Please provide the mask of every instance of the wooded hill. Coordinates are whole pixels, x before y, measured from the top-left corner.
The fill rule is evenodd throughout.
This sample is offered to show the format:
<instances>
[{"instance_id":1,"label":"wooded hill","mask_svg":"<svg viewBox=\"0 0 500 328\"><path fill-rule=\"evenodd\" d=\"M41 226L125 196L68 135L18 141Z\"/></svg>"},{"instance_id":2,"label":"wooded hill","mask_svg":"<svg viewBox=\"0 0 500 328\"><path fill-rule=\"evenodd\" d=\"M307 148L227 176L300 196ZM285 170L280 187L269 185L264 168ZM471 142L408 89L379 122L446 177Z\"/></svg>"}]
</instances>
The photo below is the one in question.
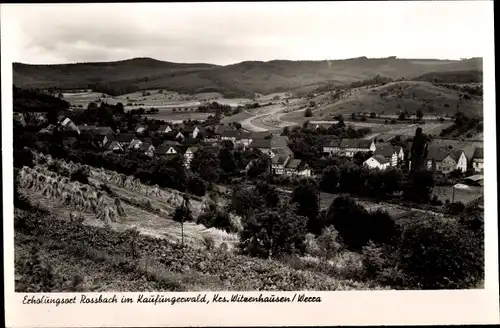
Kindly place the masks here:
<instances>
[{"instance_id":1,"label":"wooded hill","mask_svg":"<svg viewBox=\"0 0 500 328\"><path fill-rule=\"evenodd\" d=\"M470 71L482 71L482 57L463 60L399 59L394 57L375 59L361 57L344 60L304 61L275 60L266 62L258 61L247 61L232 65L222 66L207 64L186 64L161 61L149 58L136 58L122 61L49 65L31 65L19 63L13 63L13 81L16 86L24 88L57 89L87 88L112 95L118 95L146 89L163 89L185 93L220 92L227 97L253 97L255 93L267 94L288 91L299 93L306 93L324 85L341 85L373 78L378 75L392 79L404 78L408 80L416 79L425 80L427 75L433 80L435 75L447 74L446 83L453 83L454 75L462 83L472 83L478 80L477 74L464 74L460 72ZM455 74L445 72L459 72Z\"/></svg>"}]
</instances>

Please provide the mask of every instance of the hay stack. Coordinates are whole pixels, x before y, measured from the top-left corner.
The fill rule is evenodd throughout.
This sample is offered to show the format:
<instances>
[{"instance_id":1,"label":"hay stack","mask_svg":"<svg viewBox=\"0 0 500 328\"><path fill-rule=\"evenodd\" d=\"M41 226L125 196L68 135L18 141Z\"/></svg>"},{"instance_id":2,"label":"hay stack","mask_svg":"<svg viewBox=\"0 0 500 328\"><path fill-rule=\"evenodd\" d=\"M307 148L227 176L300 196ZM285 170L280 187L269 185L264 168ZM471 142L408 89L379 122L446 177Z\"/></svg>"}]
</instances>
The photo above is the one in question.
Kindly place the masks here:
<instances>
[{"instance_id":1,"label":"hay stack","mask_svg":"<svg viewBox=\"0 0 500 328\"><path fill-rule=\"evenodd\" d=\"M125 217L126 215L126 214L121 203L121 200L119 198L115 198L115 205L117 210L117 214L121 217Z\"/></svg>"},{"instance_id":2,"label":"hay stack","mask_svg":"<svg viewBox=\"0 0 500 328\"><path fill-rule=\"evenodd\" d=\"M106 206L100 210L96 218L108 224L111 222L116 222L117 215L114 209L109 206Z\"/></svg>"}]
</instances>

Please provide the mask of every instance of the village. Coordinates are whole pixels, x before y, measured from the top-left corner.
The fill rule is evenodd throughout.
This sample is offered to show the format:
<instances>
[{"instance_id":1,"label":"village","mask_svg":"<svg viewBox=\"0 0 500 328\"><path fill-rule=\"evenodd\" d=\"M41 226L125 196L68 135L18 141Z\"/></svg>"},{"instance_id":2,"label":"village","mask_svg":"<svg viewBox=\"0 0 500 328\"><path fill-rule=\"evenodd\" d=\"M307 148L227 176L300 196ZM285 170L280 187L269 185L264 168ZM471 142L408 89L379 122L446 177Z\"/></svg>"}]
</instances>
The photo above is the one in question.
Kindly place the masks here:
<instances>
[{"instance_id":1,"label":"village","mask_svg":"<svg viewBox=\"0 0 500 328\"><path fill-rule=\"evenodd\" d=\"M289 148L290 139L278 131L256 132L247 131L237 123L227 125L214 123L184 121L184 123L152 122L151 126L138 124L126 132L120 132L119 128L115 130L108 126L98 126L91 124L77 125L68 117L60 115L57 120L58 127L52 124L40 129L39 134L52 134L55 128L61 128L64 145L72 145L79 141L84 141L93 146L95 150L103 153L110 152L121 154L135 153L150 157L163 158L182 156L186 168L188 168L195 152L205 147L212 148L228 141L238 150L255 149L269 156L272 174L294 177L313 177L317 175L307 162L294 158L294 152ZM406 141L406 146L380 141L376 138L339 138L335 136L327 136L321 144L323 158L334 157L353 158L357 155L364 155L362 165L370 169L385 170L389 168L409 169L411 162L407 149L411 148L411 140ZM482 186L483 162L483 149L480 142L472 142L450 139L434 139L428 146L425 165L428 170L445 175L461 172L464 185ZM14 113L14 119L25 125L23 113ZM156 146L152 144L152 135L163 140ZM41 122L47 121L43 115L37 120ZM247 164L246 171L250 168L253 162Z\"/></svg>"}]
</instances>

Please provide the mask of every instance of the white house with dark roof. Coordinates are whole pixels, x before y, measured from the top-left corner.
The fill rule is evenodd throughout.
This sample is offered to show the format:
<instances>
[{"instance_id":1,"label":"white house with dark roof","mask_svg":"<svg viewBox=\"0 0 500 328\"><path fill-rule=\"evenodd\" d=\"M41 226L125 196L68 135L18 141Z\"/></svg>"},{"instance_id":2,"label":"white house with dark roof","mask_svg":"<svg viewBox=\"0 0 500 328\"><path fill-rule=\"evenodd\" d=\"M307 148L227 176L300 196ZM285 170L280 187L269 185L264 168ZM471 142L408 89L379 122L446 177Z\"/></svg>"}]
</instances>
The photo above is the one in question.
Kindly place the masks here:
<instances>
[{"instance_id":1,"label":"white house with dark roof","mask_svg":"<svg viewBox=\"0 0 500 328\"><path fill-rule=\"evenodd\" d=\"M376 147L373 139L342 139L339 145L342 154L348 157L354 157L355 154L359 152L374 152L376 149Z\"/></svg>"},{"instance_id":2,"label":"white house with dark roof","mask_svg":"<svg viewBox=\"0 0 500 328\"><path fill-rule=\"evenodd\" d=\"M374 155L369 158L363 162L363 166L364 165L371 169L375 169L384 170L390 167L392 163L388 159L381 155Z\"/></svg>"},{"instance_id":3,"label":"white house with dark roof","mask_svg":"<svg viewBox=\"0 0 500 328\"><path fill-rule=\"evenodd\" d=\"M390 164L390 166L397 166L399 159L398 153L395 147L390 144L377 144L376 149L373 154L375 156L380 156L386 159Z\"/></svg>"},{"instance_id":4,"label":"white house with dark roof","mask_svg":"<svg viewBox=\"0 0 500 328\"><path fill-rule=\"evenodd\" d=\"M466 172L467 168L467 158L463 150L453 150L445 149L438 147L429 147L426 162L427 160L427 169L437 172L440 172L446 174L453 172L455 170L459 170L462 172Z\"/></svg>"}]
</instances>

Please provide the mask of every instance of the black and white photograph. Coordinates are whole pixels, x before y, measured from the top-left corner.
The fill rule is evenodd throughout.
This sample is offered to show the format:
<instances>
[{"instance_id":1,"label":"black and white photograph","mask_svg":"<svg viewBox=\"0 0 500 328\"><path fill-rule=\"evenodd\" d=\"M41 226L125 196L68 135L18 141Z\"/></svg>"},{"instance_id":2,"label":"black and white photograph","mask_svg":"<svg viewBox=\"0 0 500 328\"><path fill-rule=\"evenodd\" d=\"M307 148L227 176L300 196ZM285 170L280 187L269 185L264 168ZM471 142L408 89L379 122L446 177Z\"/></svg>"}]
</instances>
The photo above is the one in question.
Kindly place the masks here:
<instances>
[{"instance_id":1,"label":"black and white photograph","mask_svg":"<svg viewBox=\"0 0 500 328\"><path fill-rule=\"evenodd\" d=\"M490 98L486 115L486 79L485 57L492 41L483 37L485 10L480 1L388 2L216 3L91 3L1 5L8 22L9 38L2 37L2 52L9 51L11 106L3 108L4 125L11 124L12 148L13 214L13 289L19 293L84 293L122 293L191 292L233 292L230 302L243 302L246 292L341 291L481 290L485 288L485 222L496 228L496 190L495 162L487 163L495 158L495 104ZM485 215L485 195L493 199L491 217Z\"/></svg>"}]
</instances>

